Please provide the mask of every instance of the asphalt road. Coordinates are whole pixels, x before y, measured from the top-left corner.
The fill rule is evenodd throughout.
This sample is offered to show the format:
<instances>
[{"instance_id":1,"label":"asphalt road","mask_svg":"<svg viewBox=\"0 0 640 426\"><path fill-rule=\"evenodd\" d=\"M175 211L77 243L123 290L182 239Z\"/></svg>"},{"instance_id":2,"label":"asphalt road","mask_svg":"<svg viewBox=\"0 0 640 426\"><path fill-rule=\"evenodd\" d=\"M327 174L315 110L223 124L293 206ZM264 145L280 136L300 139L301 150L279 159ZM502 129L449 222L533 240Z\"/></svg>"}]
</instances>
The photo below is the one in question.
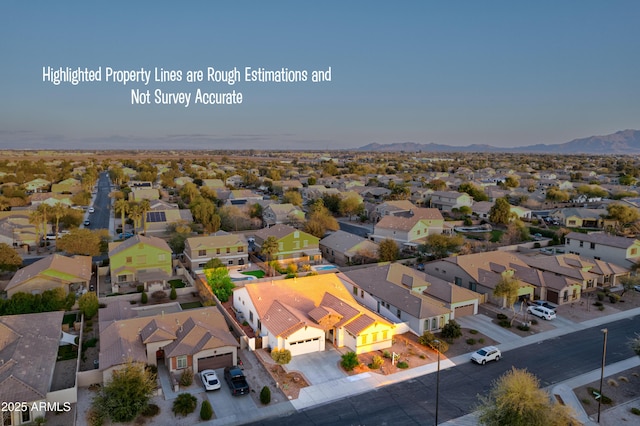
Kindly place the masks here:
<instances>
[{"instance_id":1,"label":"asphalt road","mask_svg":"<svg viewBox=\"0 0 640 426\"><path fill-rule=\"evenodd\" d=\"M601 367L603 344L602 328L608 328L606 365L635 356L627 342L640 328L640 316L637 316L533 344L503 353L503 360L480 366L470 362L441 371L438 422L441 423L474 411L478 401L477 395L486 395L494 380L513 367L526 369L539 378L541 387L546 387ZM430 374L407 381L388 386L356 396L299 412L283 418L269 419L252 424L269 425L418 425L435 424L436 374Z\"/></svg>"},{"instance_id":2,"label":"asphalt road","mask_svg":"<svg viewBox=\"0 0 640 426\"><path fill-rule=\"evenodd\" d=\"M110 211L110 201L109 197L110 189L110 182L107 171L100 174L97 186L97 193L93 205L95 212L87 215L87 217L90 221L89 229L109 229Z\"/></svg>"}]
</instances>

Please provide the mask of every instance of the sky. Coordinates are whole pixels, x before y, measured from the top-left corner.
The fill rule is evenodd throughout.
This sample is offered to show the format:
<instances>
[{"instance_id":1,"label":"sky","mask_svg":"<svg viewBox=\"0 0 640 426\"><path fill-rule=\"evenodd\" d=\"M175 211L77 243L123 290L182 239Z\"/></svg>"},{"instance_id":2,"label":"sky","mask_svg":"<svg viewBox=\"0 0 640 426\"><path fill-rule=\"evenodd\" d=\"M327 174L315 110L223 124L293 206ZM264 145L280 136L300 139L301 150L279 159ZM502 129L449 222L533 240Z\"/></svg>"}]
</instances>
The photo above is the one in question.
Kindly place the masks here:
<instances>
[{"instance_id":1,"label":"sky","mask_svg":"<svg viewBox=\"0 0 640 426\"><path fill-rule=\"evenodd\" d=\"M319 150L356 148L371 143L415 142L453 145L486 144L498 147L515 147L540 143L555 144L582 137L607 134L626 129L640 129L640 24L640 2L633 0L590 1L395 1L200 1L180 2L158 1L61 2L8 0L0 2L0 149L256 149ZM307 71L307 81L282 83L245 81L245 67ZM101 70L101 81L57 85L43 79L43 68ZM149 83L106 81L107 67L117 71L151 70ZM231 93L242 94L242 103L219 105L196 103L196 93ZM207 67L225 71L237 68L242 79L235 84L207 81ZM189 106L156 104L156 93L190 95ZM182 71L182 82L155 81L155 69ZM132 104L132 91L149 92L149 104ZM311 72L330 70L330 81L311 82ZM203 81L186 82L187 70L203 71Z\"/></svg>"}]
</instances>

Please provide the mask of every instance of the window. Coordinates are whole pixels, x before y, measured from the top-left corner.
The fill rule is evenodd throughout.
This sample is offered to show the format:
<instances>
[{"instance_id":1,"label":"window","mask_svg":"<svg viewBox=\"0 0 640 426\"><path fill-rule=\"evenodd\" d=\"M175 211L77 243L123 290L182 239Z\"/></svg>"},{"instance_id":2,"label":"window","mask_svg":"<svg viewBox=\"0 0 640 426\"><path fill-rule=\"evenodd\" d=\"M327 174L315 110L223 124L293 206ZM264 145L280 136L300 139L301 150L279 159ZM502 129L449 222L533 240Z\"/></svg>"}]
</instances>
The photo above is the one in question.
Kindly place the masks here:
<instances>
[{"instance_id":1,"label":"window","mask_svg":"<svg viewBox=\"0 0 640 426\"><path fill-rule=\"evenodd\" d=\"M462 279L458 277L455 277L454 280L455 285L460 286L462 286Z\"/></svg>"},{"instance_id":2,"label":"window","mask_svg":"<svg viewBox=\"0 0 640 426\"><path fill-rule=\"evenodd\" d=\"M590 249L594 250L596 246L596 244L592 242L591 244L590 242Z\"/></svg>"},{"instance_id":3,"label":"window","mask_svg":"<svg viewBox=\"0 0 640 426\"><path fill-rule=\"evenodd\" d=\"M354 286L353 289L353 294L357 296L358 292L358 288Z\"/></svg>"},{"instance_id":4,"label":"window","mask_svg":"<svg viewBox=\"0 0 640 426\"><path fill-rule=\"evenodd\" d=\"M382 333L382 338L383 340L387 340L388 337L387 334L388 333L385 329Z\"/></svg>"},{"instance_id":5,"label":"window","mask_svg":"<svg viewBox=\"0 0 640 426\"><path fill-rule=\"evenodd\" d=\"M583 247L583 243L585 242L581 241L579 243L580 248L581 247Z\"/></svg>"},{"instance_id":6,"label":"window","mask_svg":"<svg viewBox=\"0 0 640 426\"><path fill-rule=\"evenodd\" d=\"M397 309L396 315L398 319L401 319L401 310L399 309Z\"/></svg>"},{"instance_id":7,"label":"window","mask_svg":"<svg viewBox=\"0 0 640 426\"><path fill-rule=\"evenodd\" d=\"M165 256L167 256L163 253L159 254L158 255L158 261L163 262L161 261L165 261Z\"/></svg>"},{"instance_id":8,"label":"window","mask_svg":"<svg viewBox=\"0 0 640 426\"><path fill-rule=\"evenodd\" d=\"M183 369L187 368L187 356L185 355L181 356L176 357L176 361L177 369Z\"/></svg>"},{"instance_id":9,"label":"window","mask_svg":"<svg viewBox=\"0 0 640 426\"><path fill-rule=\"evenodd\" d=\"M22 411L21 420L22 423L27 423L31 421L31 414L29 409L27 408L26 410Z\"/></svg>"},{"instance_id":10,"label":"window","mask_svg":"<svg viewBox=\"0 0 640 426\"><path fill-rule=\"evenodd\" d=\"M570 244L570 240L568 237L566 240L566 244Z\"/></svg>"},{"instance_id":11,"label":"window","mask_svg":"<svg viewBox=\"0 0 640 426\"><path fill-rule=\"evenodd\" d=\"M568 301L568 291L565 290L563 293L563 301L566 302Z\"/></svg>"},{"instance_id":12,"label":"window","mask_svg":"<svg viewBox=\"0 0 640 426\"><path fill-rule=\"evenodd\" d=\"M204 250L199 250L198 253L198 257L199 255L201 257L206 256L206 249Z\"/></svg>"},{"instance_id":13,"label":"window","mask_svg":"<svg viewBox=\"0 0 640 426\"><path fill-rule=\"evenodd\" d=\"M437 324L438 326L437 319L438 318L432 318L432 324L431 329L433 330L437 329Z\"/></svg>"},{"instance_id":14,"label":"window","mask_svg":"<svg viewBox=\"0 0 640 426\"><path fill-rule=\"evenodd\" d=\"M228 263L228 265L233 265L233 260L229 260Z\"/></svg>"},{"instance_id":15,"label":"window","mask_svg":"<svg viewBox=\"0 0 640 426\"><path fill-rule=\"evenodd\" d=\"M299 231L294 231L294 233L293 237L297 239L298 238L300 237Z\"/></svg>"},{"instance_id":16,"label":"window","mask_svg":"<svg viewBox=\"0 0 640 426\"><path fill-rule=\"evenodd\" d=\"M308 246L308 240L303 240L303 248L309 247Z\"/></svg>"},{"instance_id":17,"label":"window","mask_svg":"<svg viewBox=\"0 0 640 426\"><path fill-rule=\"evenodd\" d=\"M376 332L372 333L372 340L373 342L377 342L378 340L378 334L379 333Z\"/></svg>"},{"instance_id":18,"label":"window","mask_svg":"<svg viewBox=\"0 0 640 426\"><path fill-rule=\"evenodd\" d=\"M577 299L577 289L575 288L574 287L572 295L572 299L575 299L573 300Z\"/></svg>"},{"instance_id":19,"label":"window","mask_svg":"<svg viewBox=\"0 0 640 426\"><path fill-rule=\"evenodd\" d=\"M240 265L244 265L244 260L242 257L240 260L239 258L238 264Z\"/></svg>"},{"instance_id":20,"label":"window","mask_svg":"<svg viewBox=\"0 0 640 426\"><path fill-rule=\"evenodd\" d=\"M231 250L230 247L227 247L226 249L226 253L229 254Z\"/></svg>"},{"instance_id":21,"label":"window","mask_svg":"<svg viewBox=\"0 0 640 426\"><path fill-rule=\"evenodd\" d=\"M219 248L216 249L216 254L220 254L221 253L221 249Z\"/></svg>"},{"instance_id":22,"label":"window","mask_svg":"<svg viewBox=\"0 0 640 426\"><path fill-rule=\"evenodd\" d=\"M237 252L240 253L244 252L244 247L240 246L237 248Z\"/></svg>"},{"instance_id":23,"label":"window","mask_svg":"<svg viewBox=\"0 0 640 426\"><path fill-rule=\"evenodd\" d=\"M126 262L128 264L132 263L132 257L126 257L125 263Z\"/></svg>"},{"instance_id":24,"label":"window","mask_svg":"<svg viewBox=\"0 0 640 426\"><path fill-rule=\"evenodd\" d=\"M118 278L118 282L126 282L127 280L127 276L125 275L119 275Z\"/></svg>"},{"instance_id":25,"label":"window","mask_svg":"<svg viewBox=\"0 0 640 426\"><path fill-rule=\"evenodd\" d=\"M293 243L294 247L292 248L296 249L299 249L300 247L300 241L294 241Z\"/></svg>"},{"instance_id":26,"label":"window","mask_svg":"<svg viewBox=\"0 0 640 426\"><path fill-rule=\"evenodd\" d=\"M362 344L366 344L367 342L367 335L361 335L361 342Z\"/></svg>"},{"instance_id":27,"label":"window","mask_svg":"<svg viewBox=\"0 0 640 426\"><path fill-rule=\"evenodd\" d=\"M360 297L363 298L364 298L364 292L361 288L360 293Z\"/></svg>"},{"instance_id":28,"label":"window","mask_svg":"<svg viewBox=\"0 0 640 426\"><path fill-rule=\"evenodd\" d=\"M469 289L473 291L476 291L477 285L475 282L469 282Z\"/></svg>"},{"instance_id":29,"label":"window","mask_svg":"<svg viewBox=\"0 0 640 426\"><path fill-rule=\"evenodd\" d=\"M637 253L637 248L633 248L630 250L630 254L632 255L636 255Z\"/></svg>"},{"instance_id":30,"label":"window","mask_svg":"<svg viewBox=\"0 0 640 426\"><path fill-rule=\"evenodd\" d=\"M9 411L4 411L2 412L3 422L3 426L11 426L12 424L12 418L13 412Z\"/></svg>"},{"instance_id":31,"label":"window","mask_svg":"<svg viewBox=\"0 0 640 426\"><path fill-rule=\"evenodd\" d=\"M253 312L251 311L250 310L249 315L250 322L253 322Z\"/></svg>"},{"instance_id":32,"label":"window","mask_svg":"<svg viewBox=\"0 0 640 426\"><path fill-rule=\"evenodd\" d=\"M281 251L283 250L283 242L279 242L278 245L278 250Z\"/></svg>"}]
</instances>

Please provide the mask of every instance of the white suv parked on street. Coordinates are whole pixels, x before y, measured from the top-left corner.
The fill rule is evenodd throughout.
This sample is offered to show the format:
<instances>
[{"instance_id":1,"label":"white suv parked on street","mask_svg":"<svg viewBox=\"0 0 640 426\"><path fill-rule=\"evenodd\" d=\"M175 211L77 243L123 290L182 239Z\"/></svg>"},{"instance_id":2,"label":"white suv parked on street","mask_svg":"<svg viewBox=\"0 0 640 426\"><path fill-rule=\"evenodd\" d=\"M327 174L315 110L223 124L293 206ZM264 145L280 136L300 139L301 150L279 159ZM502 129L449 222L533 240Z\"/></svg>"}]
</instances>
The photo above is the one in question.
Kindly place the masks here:
<instances>
[{"instance_id":1,"label":"white suv parked on street","mask_svg":"<svg viewBox=\"0 0 640 426\"><path fill-rule=\"evenodd\" d=\"M471 360L479 364L483 365L489 361L498 361L501 357L501 353L499 349L494 346L489 346L482 348L471 355Z\"/></svg>"}]
</instances>

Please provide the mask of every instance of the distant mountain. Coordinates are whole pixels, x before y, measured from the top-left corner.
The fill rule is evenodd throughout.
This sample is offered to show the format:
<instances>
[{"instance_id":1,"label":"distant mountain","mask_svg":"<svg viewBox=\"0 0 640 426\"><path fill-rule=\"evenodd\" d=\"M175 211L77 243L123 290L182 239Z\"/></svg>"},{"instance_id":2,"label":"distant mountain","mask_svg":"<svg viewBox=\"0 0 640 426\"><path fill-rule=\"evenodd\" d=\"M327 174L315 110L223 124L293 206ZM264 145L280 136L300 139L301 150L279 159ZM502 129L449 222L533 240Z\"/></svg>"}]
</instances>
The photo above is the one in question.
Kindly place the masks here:
<instances>
[{"instance_id":1,"label":"distant mountain","mask_svg":"<svg viewBox=\"0 0 640 426\"><path fill-rule=\"evenodd\" d=\"M577 139L564 143L556 144L538 144L521 147L505 148L476 144L465 146L454 146L431 143L426 144L410 142L385 144L372 143L356 149L359 151L390 152L506 152L575 154L579 153L598 154L640 154L640 130L633 130L629 129L602 136L594 136Z\"/></svg>"}]
</instances>

